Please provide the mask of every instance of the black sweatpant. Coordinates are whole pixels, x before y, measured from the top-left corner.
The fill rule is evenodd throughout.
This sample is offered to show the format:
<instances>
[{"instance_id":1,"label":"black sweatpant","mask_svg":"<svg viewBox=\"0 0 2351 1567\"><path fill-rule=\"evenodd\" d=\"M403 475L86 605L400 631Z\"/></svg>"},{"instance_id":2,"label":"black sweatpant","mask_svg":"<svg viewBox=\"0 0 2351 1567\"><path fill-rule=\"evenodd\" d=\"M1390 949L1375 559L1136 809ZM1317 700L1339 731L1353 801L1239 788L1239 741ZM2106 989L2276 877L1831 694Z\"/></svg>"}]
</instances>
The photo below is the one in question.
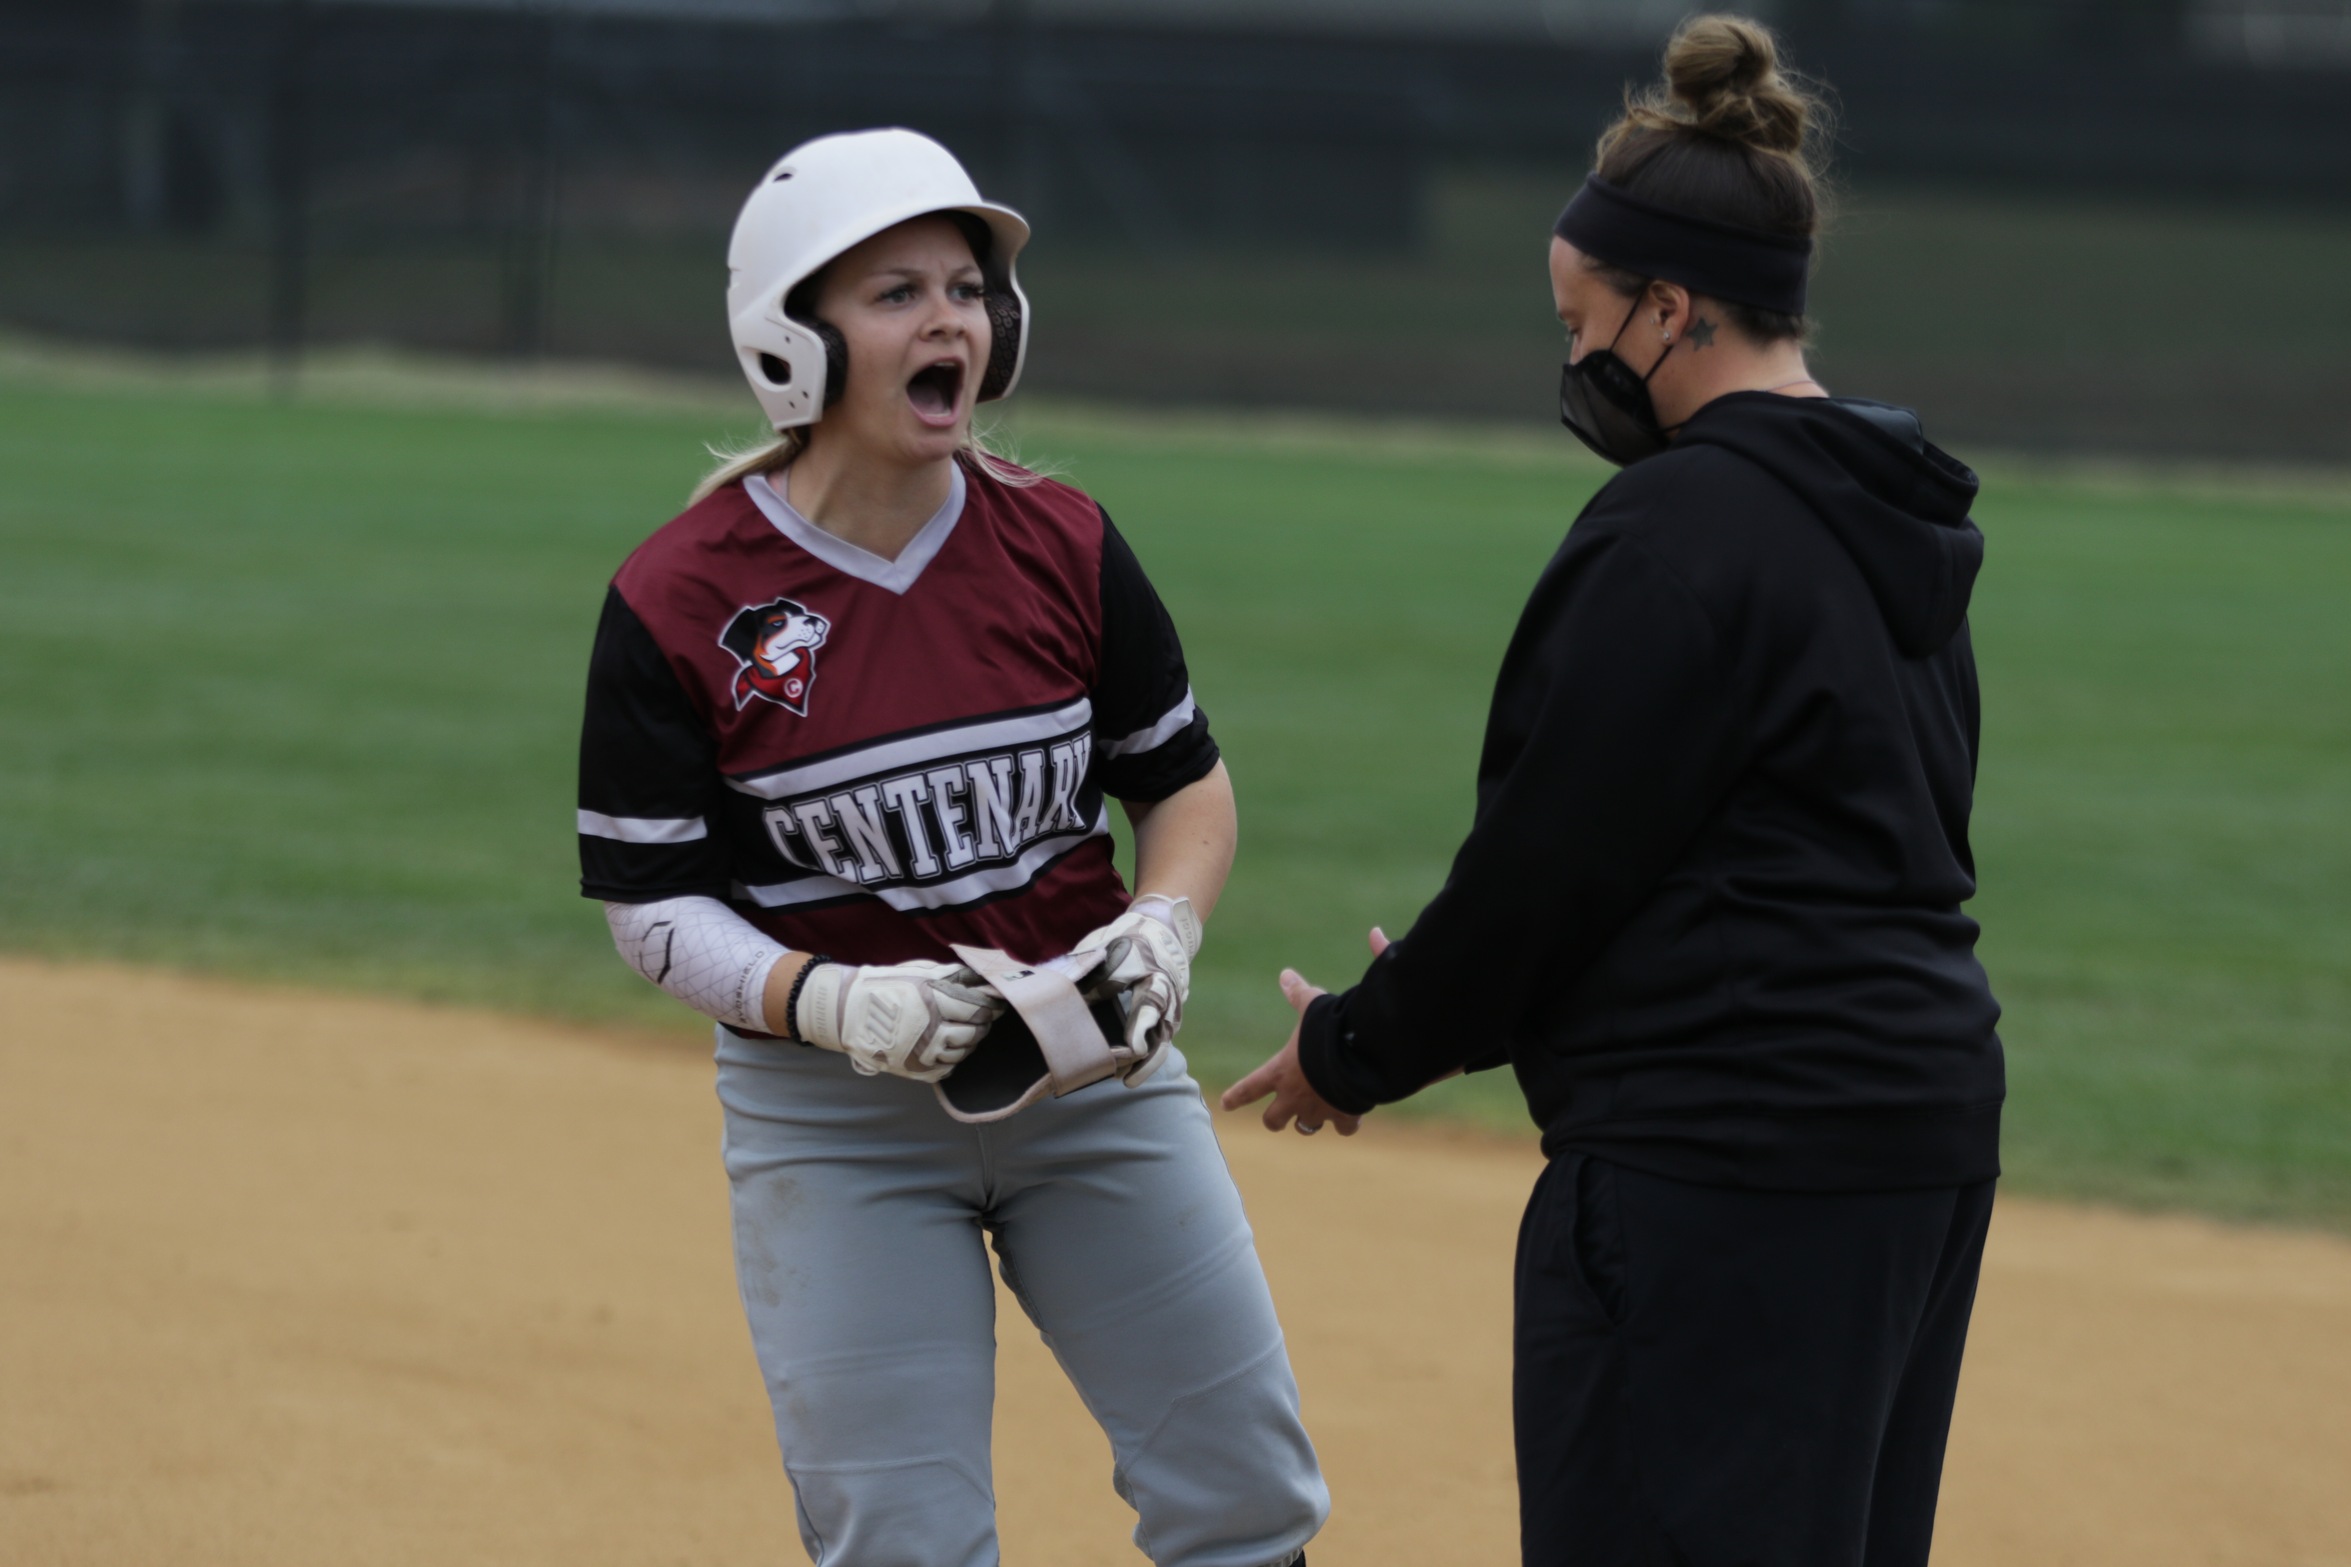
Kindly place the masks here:
<instances>
[{"instance_id":1,"label":"black sweatpant","mask_svg":"<svg viewBox=\"0 0 2351 1567\"><path fill-rule=\"evenodd\" d=\"M1925 1567L1945 1444L1993 1195L1993 1183L1907 1192L1789 1193L1695 1186L1580 1156L1561 1157L1540 1175L1521 1228L1517 1264L1514 1398L1524 1567Z\"/></svg>"}]
</instances>

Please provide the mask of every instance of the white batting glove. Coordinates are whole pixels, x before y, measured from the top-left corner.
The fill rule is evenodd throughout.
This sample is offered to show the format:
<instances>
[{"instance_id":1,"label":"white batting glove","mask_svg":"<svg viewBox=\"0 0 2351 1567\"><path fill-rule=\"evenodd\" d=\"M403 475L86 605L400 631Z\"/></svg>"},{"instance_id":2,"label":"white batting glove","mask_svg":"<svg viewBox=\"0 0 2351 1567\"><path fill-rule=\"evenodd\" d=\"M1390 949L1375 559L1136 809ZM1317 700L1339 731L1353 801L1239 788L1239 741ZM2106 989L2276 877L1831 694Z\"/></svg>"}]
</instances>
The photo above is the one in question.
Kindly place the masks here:
<instances>
[{"instance_id":1,"label":"white batting glove","mask_svg":"<svg viewBox=\"0 0 2351 1567\"><path fill-rule=\"evenodd\" d=\"M790 1023L796 1035L807 1043L846 1054L855 1070L867 1075L889 1074L927 1083L942 1079L971 1052L1005 1007L1001 1000L982 988L980 977L963 965L929 961L913 961L892 965L821 964L805 979Z\"/></svg>"},{"instance_id":2,"label":"white batting glove","mask_svg":"<svg viewBox=\"0 0 2351 1567\"><path fill-rule=\"evenodd\" d=\"M1126 1019L1126 1045L1136 1059L1120 1075L1132 1087L1156 1070L1178 1029L1189 988L1190 962L1202 943L1202 928L1188 898L1149 896L1136 901L1122 917L1082 938L1069 955L1072 963L1086 963L1099 953L1102 969L1088 988L1089 999L1117 995Z\"/></svg>"}]
</instances>

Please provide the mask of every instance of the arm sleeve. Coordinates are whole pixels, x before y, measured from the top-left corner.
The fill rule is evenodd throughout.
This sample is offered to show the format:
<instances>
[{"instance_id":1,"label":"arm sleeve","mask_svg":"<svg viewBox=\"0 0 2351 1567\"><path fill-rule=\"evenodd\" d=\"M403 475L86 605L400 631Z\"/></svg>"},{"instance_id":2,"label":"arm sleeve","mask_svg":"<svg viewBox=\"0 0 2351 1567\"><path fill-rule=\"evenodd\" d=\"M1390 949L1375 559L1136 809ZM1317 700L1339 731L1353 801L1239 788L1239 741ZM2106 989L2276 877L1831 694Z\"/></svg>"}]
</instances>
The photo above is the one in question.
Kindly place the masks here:
<instances>
[{"instance_id":1,"label":"arm sleeve","mask_svg":"<svg viewBox=\"0 0 2351 1567\"><path fill-rule=\"evenodd\" d=\"M1690 589L1632 539L1598 530L1568 545L1537 587L1502 670L1475 822L1443 886L1406 935L1380 956L1353 990L1314 1002L1301 1026L1300 1059L1310 1083L1333 1106L1354 1114L1409 1095L1457 1067L1487 1061L1531 1009L1559 996L1641 904L1715 808L1735 772L1743 745L1712 622ZM1504 763L1495 756L1505 703L1516 703L1524 740Z\"/></svg>"},{"instance_id":2,"label":"arm sleeve","mask_svg":"<svg viewBox=\"0 0 2351 1567\"><path fill-rule=\"evenodd\" d=\"M1104 514L1101 572L1102 657L1093 693L1097 777L1104 791L1121 800L1153 802L1164 799L1209 773L1221 754L1209 731L1207 717L1194 700L1182 649L1173 622L1131 549Z\"/></svg>"},{"instance_id":3,"label":"arm sleeve","mask_svg":"<svg viewBox=\"0 0 2351 1567\"><path fill-rule=\"evenodd\" d=\"M764 989L771 969L788 950L718 901L704 897L684 897L648 903L609 902L604 906L617 951L640 975L691 1008L731 1028L760 1034L789 1033L791 1028L771 1029L764 1014Z\"/></svg>"},{"instance_id":4,"label":"arm sleeve","mask_svg":"<svg viewBox=\"0 0 2351 1567\"><path fill-rule=\"evenodd\" d=\"M712 737L652 635L615 587L607 595L591 658L580 754L578 823L583 895L596 899L630 904L687 895L724 897L732 885L718 811L720 783Z\"/></svg>"}]
</instances>

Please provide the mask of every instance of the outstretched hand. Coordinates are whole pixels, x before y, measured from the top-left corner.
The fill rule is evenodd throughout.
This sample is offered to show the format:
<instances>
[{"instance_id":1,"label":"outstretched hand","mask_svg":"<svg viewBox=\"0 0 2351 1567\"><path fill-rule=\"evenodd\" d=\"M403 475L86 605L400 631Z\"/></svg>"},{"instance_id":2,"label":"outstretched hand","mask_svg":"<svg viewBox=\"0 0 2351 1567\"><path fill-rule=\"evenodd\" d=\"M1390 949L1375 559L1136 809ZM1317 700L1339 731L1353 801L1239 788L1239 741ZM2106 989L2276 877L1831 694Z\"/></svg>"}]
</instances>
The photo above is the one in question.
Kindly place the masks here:
<instances>
[{"instance_id":1,"label":"outstretched hand","mask_svg":"<svg viewBox=\"0 0 2351 1567\"><path fill-rule=\"evenodd\" d=\"M1327 1124L1335 1127L1343 1137L1357 1132L1362 1118L1334 1108L1317 1093L1303 1071L1298 1058L1300 1026L1295 1024L1286 1042L1275 1055L1223 1094L1219 1105L1228 1112L1272 1096L1261 1118L1267 1129L1276 1132L1293 1123L1301 1134L1311 1135ZM1292 969L1284 969L1278 978L1283 993L1301 1019L1314 998L1326 993ZM1376 958L1390 943L1382 930L1375 926L1369 933L1370 949Z\"/></svg>"}]
</instances>

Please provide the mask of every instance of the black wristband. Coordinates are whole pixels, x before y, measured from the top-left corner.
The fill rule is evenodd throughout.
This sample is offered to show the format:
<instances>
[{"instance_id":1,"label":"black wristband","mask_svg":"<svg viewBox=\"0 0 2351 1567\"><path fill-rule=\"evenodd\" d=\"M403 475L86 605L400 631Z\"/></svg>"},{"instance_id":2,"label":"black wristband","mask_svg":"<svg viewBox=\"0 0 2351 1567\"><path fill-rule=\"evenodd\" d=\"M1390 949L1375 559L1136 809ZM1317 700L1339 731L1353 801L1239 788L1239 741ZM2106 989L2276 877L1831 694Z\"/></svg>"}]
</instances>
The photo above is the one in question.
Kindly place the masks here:
<instances>
[{"instance_id":1,"label":"black wristband","mask_svg":"<svg viewBox=\"0 0 2351 1567\"><path fill-rule=\"evenodd\" d=\"M785 1011L784 1026L779 1035L787 1040L807 1045L809 1041L801 1037L797 1021L797 1004L804 988L817 965L836 961L828 956L809 953L808 960L802 967L788 991Z\"/></svg>"}]
</instances>

